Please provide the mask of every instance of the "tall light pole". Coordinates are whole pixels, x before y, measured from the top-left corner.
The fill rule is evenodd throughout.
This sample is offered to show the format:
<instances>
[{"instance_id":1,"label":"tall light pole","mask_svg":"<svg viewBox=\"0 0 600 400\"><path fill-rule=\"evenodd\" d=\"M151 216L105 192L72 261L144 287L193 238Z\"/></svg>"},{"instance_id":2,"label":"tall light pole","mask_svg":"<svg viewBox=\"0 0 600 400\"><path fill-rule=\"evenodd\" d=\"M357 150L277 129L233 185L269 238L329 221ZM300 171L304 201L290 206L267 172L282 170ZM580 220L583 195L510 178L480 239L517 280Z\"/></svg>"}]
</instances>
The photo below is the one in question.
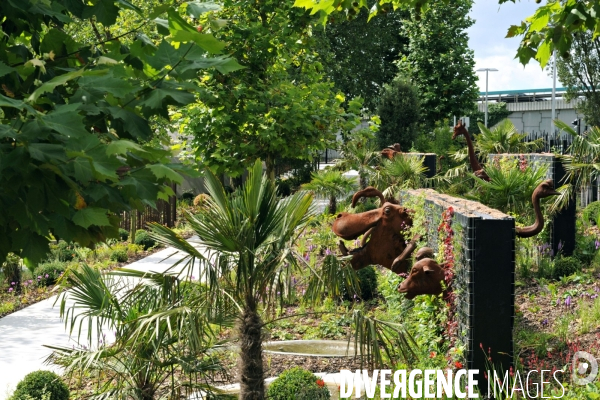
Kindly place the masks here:
<instances>
[{"instance_id":1,"label":"tall light pole","mask_svg":"<svg viewBox=\"0 0 600 400\"><path fill-rule=\"evenodd\" d=\"M498 70L494 68L481 68L477 70L478 72L483 71L487 72L486 73L486 85L485 106L485 119L484 124L487 129L488 121L488 74L491 70L493 72L498 71Z\"/></svg>"}]
</instances>

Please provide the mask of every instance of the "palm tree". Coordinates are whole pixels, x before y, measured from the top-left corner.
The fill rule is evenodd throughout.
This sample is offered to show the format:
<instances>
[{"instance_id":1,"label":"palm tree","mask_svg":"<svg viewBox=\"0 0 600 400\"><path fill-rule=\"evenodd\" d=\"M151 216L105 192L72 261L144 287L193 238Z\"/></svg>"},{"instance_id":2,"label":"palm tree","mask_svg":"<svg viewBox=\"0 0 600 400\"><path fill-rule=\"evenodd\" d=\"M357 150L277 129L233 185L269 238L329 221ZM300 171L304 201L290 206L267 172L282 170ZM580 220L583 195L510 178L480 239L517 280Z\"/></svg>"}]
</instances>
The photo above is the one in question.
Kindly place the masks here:
<instances>
[{"instance_id":1,"label":"palm tree","mask_svg":"<svg viewBox=\"0 0 600 400\"><path fill-rule=\"evenodd\" d=\"M170 385L170 398L178 398L182 395L190 395L195 391L213 392L208 382L212 374L222 369L216 358L210 356L209 350L214 347L216 336L210 324L232 323L233 319L215 301L207 301L203 295L206 288L197 282L183 281L173 275L151 274L126 270L108 275L84 264L80 269L69 270L62 279L72 288L61 296L60 313L70 333L77 329L81 337L83 327L88 327L87 338L91 346L69 347L51 347L54 351L47 361L65 366L65 376L86 375L93 371L103 375L104 379L94 387L94 398L149 400L155 399L159 391L165 384ZM146 278L133 280L123 279L115 275L125 275ZM104 336L103 332L114 332L114 342ZM92 345L95 324L97 343Z\"/></svg>"},{"instance_id":2,"label":"palm tree","mask_svg":"<svg viewBox=\"0 0 600 400\"><path fill-rule=\"evenodd\" d=\"M380 154L370 140L359 135L355 135L342 149L342 158L337 161L334 169L343 171L347 171L351 169L357 170L359 175L359 185L361 190L367 187L369 175L374 172L374 167L377 165L380 158Z\"/></svg>"},{"instance_id":3,"label":"palm tree","mask_svg":"<svg viewBox=\"0 0 600 400\"><path fill-rule=\"evenodd\" d=\"M328 169L311 173L312 177L311 182L303 185L302 188L306 190L312 191L319 195L327 196L329 199L329 214L335 214L337 209L337 197L344 195L355 190L355 184L354 179L343 176L342 172Z\"/></svg>"},{"instance_id":4,"label":"palm tree","mask_svg":"<svg viewBox=\"0 0 600 400\"><path fill-rule=\"evenodd\" d=\"M524 142L525 134L520 134L510 119L506 118L490 129L486 127L481 123L477 123L482 134L477 135L473 147L479 159L485 162L489 154L514 153L527 153L536 150L542 146L543 140L539 139L531 142ZM456 160L467 160L467 150L463 149L456 152L454 156Z\"/></svg>"},{"instance_id":5,"label":"palm tree","mask_svg":"<svg viewBox=\"0 0 600 400\"><path fill-rule=\"evenodd\" d=\"M375 187L387 187L383 194L387 197L392 195L401 188L408 188L415 189L420 188L426 185L427 179L425 175L427 168L423 165L424 157L419 157L400 154L398 154L391 160L384 159L373 179Z\"/></svg>"},{"instance_id":6,"label":"palm tree","mask_svg":"<svg viewBox=\"0 0 600 400\"><path fill-rule=\"evenodd\" d=\"M229 296L239 309L237 332L240 349L239 373L240 399L251 400L265 398L262 351L263 323L261 316L261 304L274 305L288 268L283 260L291 261L290 243L299 229L307 223L310 217L309 208L312 202L312 195L303 191L278 201L275 185L263 176L261 163L257 161L249 172L248 179L236 192L228 196L218 178L208 171L205 177L205 185L210 195L207 201L209 206L198 215L186 214L186 218L192 228L199 236L207 254L192 246L169 229L157 224L152 225L153 235L161 242L187 253L186 261L191 268L198 259L201 265L201 279L208 284L207 296L210 300Z\"/></svg>"},{"instance_id":7,"label":"palm tree","mask_svg":"<svg viewBox=\"0 0 600 400\"><path fill-rule=\"evenodd\" d=\"M575 193L575 191L588 186L599 178L600 174L600 127L591 127L584 135L579 135L568 125L557 119L554 124L560 129L573 137L573 141L569 149L567 154L560 156L564 168L566 173L564 179L565 185L557 190L562 194L556 197L555 201L552 206L551 211L559 210L566 206Z\"/></svg>"},{"instance_id":8,"label":"palm tree","mask_svg":"<svg viewBox=\"0 0 600 400\"><path fill-rule=\"evenodd\" d=\"M351 276L336 269L323 278L316 271L302 263L302 257L296 257L292 249L293 242L312 218L309 210L313 196L307 192L299 192L278 201L275 185L262 175L262 164L258 160L250 170L247 181L234 193L227 195L220 181L208 170L205 176L205 186L209 193L208 206L197 215L185 214L185 218L200 239L202 250L193 246L170 229L158 224L151 224L151 235L162 243L183 252L187 255L180 261L188 271L199 263L201 271L200 279L207 284L206 301L219 302L228 298L236 307L238 320L237 333L240 348L239 367L240 399L247 400L265 399L265 394L262 350L263 328L269 321L262 319L283 300L285 284L290 279L294 268L304 267L310 270L311 278L318 280L323 291L333 292L340 287L340 281L345 281L344 285L356 286ZM388 355L398 352L406 358L414 354L412 347L414 342L401 325L382 322L366 316L359 310L353 310L355 326L355 337L360 339L360 344L355 347L366 352L367 358L382 363L380 345ZM322 270L331 269L338 263L323 263Z\"/></svg>"}]
</instances>

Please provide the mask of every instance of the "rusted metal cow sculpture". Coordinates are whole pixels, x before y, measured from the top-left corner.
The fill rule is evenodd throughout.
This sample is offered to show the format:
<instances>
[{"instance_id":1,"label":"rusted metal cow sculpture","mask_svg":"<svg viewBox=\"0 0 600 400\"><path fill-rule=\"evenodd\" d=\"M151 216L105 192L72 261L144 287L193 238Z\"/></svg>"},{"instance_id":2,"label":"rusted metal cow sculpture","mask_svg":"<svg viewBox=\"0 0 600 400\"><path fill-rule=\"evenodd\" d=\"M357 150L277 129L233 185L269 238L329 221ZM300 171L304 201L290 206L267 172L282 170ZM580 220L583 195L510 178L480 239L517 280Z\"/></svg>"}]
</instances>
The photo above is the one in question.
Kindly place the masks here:
<instances>
[{"instance_id":1,"label":"rusted metal cow sculpture","mask_svg":"<svg viewBox=\"0 0 600 400\"><path fill-rule=\"evenodd\" d=\"M410 255L415 248L419 237L415 237L410 242L406 242L405 234L412 225L412 215L414 211L385 200L383 194L374 187L369 187L354 194L352 201L352 208L361 197L379 197L381 204L379 208L361 213L353 214L343 212L339 214L333 224L333 230L335 234L345 240L353 240L364 234L360 247L349 251L341 240L339 244L340 251L345 255L352 255L351 264L353 269L357 270L370 265L380 265L391 270L396 273L405 273L410 265Z\"/></svg>"}]
</instances>

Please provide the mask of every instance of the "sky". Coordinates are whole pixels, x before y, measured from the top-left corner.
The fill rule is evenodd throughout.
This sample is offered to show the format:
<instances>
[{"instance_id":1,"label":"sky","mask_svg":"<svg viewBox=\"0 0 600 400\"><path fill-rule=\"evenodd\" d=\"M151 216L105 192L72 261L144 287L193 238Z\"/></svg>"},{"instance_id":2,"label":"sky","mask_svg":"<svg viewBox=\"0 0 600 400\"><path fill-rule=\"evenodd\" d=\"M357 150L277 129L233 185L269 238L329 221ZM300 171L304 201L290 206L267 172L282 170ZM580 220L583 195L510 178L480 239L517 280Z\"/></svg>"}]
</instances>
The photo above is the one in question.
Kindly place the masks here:
<instances>
[{"instance_id":1,"label":"sky","mask_svg":"<svg viewBox=\"0 0 600 400\"><path fill-rule=\"evenodd\" d=\"M476 65L475 69L484 68L496 68L499 72L489 72L488 91L527 89L552 88L552 80L547 71L543 71L538 62L532 61L525 67L514 58L521 37L506 39L506 33L510 25L518 25L523 20L532 15L539 5L533 0L519 0L515 3L509 2L499 5L497 0L475 0L470 16L475 20L475 24L468 29L469 39L469 46L474 52ZM486 72L477 72L479 79L478 83L481 91L485 91ZM563 87L558 80L557 87Z\"/></svg>"}]
</instances>

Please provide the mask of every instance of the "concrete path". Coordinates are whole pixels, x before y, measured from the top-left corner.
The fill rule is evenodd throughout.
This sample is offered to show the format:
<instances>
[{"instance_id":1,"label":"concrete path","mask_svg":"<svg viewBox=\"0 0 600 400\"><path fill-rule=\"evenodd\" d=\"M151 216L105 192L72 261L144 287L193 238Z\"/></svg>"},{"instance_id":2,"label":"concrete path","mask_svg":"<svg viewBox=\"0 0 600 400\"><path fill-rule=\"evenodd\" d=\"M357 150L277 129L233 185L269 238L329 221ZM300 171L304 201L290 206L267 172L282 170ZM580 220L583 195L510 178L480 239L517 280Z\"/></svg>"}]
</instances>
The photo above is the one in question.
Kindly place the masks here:
<instances>
[{"instance_id":1,"label":"concrete path","mask_svg":"<svg viewBox=\"0 0 600 400\"><path fill-rule=\"evenodd\" d=\"M59 372L59 368L43 363L52 351L43 345L66 346L75 345L77 337L70 338L59 316L59 303L55 304L57 296L51 297L0 319L0 400L7 399L21 379L28 373L41 369L48 369ZM176 251L172 248L167 248L128 265L127 268L152 272L163 272L172 266L184 256L180 253L164 260ZM197 238L191 238L189 242L198 247ZM196 278L200 275L196 267ZM86 337L86 333L82 333L82 339Z\"/></svg>"}]
</instances>

